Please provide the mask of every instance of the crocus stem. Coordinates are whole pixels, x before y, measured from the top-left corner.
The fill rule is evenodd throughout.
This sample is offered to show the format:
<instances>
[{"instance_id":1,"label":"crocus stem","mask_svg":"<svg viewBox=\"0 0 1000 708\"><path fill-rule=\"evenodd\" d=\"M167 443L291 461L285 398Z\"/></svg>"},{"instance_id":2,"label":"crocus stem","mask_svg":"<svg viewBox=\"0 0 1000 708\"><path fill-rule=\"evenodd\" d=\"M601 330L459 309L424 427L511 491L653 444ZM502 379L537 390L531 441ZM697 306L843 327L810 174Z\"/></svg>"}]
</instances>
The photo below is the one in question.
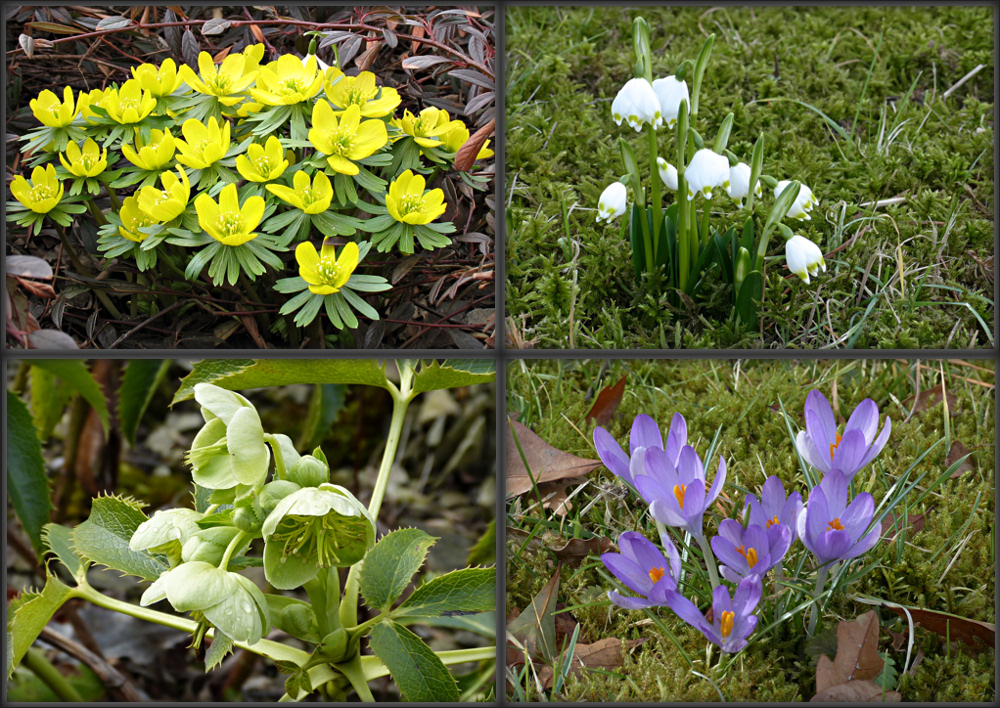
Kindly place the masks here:
<instances>
[{"instance_id":1,"label":"crocus stem","mask_svg":"<svg viewBox=\"0 0 1000 708\"><path fill-rule=\"evenodd\" d=\"M41 650L31 647L23 657L23 665L30 670L49 688L53 691L60 700L72 702L80 702L84 700L76 690L45 656Z\"/></svg>"},{"instance_id":2,"label":"crocus stem","mask_svg":"<svg viewBox=\"0 0 1000 708\"><path fill-rule=\"evenodd\" d=\"M377 519L384 496L392 466L400 441L407 408L415 394L412 389L414 370L412 362L400 359L397 363L400 374L400 383L398 388L390 385L389 389L394 401L390 427L378 475L368 509L373 519ZM351 566L345 586L344 597L340 610L340 620L345 629L357 626L357 604L359 589L359 574L361 563Z\"/></svg>"},{"instance_id":3,"label":"crocus stem","mask_svg":"<svg viewBox=\"0 0 1000 708\"><path fill-rule=\"evenodd\" d=\"M655 266L662 220L661 187L657 162L658 152L656 130L650 125L648 133L651 190L653 222L652 227L652 248L647 242L647 271L651 273Z\"/></svg>"},{"instance_id":4,"label":"crocus stem","mask_svg":"<svg viewBox=\"0 0 1000 708\"><path fill-rule=\"evenodd\" d=\"M830 569L830 565L824 565L819 568L817 575L816 584L813 593L813 597L815 601L811 608L809 624L807 631L807 636L812 636L815 630L818 619L818 599L822 593Z\"/></svg>"},{"instance_id":5,"label":"crocus stem","mask_svg":"<svg viewBox=\"0 0 1000 708\"><path fill-rule=\"evenodd\" d=\"M715 559L709 543L707 539L704 535L699 535L695 537L703 553L713 591L720 583Z\"/></svg>"}]
</instances>

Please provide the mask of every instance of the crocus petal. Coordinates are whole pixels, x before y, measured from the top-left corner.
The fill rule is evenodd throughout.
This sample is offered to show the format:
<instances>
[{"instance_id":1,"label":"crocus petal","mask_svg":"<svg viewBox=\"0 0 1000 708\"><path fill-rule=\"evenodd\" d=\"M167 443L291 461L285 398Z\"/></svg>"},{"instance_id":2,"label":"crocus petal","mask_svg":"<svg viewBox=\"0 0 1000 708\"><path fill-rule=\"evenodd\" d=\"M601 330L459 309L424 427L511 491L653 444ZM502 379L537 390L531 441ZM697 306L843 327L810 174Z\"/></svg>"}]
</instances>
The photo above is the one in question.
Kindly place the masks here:
<instances>
[{"instance_id":1,"label":"crocus petal","mask_svg":"<svg viewBox=\"0 0 1000 708\"><path fill-rule=\"evenodd\" d=\"M612 473L634 485L629 469L630 458L624 452L619 444L609 432L600 426L594 430L593 436L595 447L600 459Z\"/></svg>"},{"instance_id":2,"label":"crocus petal","mask_svg":"<svg viewBox=\"0 0 1000 708\"><path fill-rule=\"evenodd\" d=\"M815 539L816 547L814 551L821 563L825 563L843 558L845 554L851 546L851 540L849 535L846 531L838 530L829 530L822 533Z\"/></svg>"},{"instance_id":3,"label":"crocus petal","mask_svg":"<svg viewBox=\"0 0 1000 708\"><path fill-rule=\"evenodd\" d=\"M684 445L678 455L677 464L677 469L679 477L679 483L684 484L689 484L696 479L704 481L705 477L703 465L700 458L694 449L689 445Z\"/></svg>"},{"instance_id":4,"label":"crocus petal","mask_svg":"<svg viewBox=\"0 0 1000 708\"><path fill-rule=\"evenodd\" d=\"M707 495L706 500L708 504L713 503L722 490L726 478L727 472L726 464L724 458L720 456L719 465L715 477Z\"/></svg>"},{"instance_id":5,"label":"crocus petal","mask_svg":"<svg viewBox=\"0 0 1000 708\"><path fill-rule=\"evenodd\" d=\"M819 487L823 492L825 501L827 505L827 511L829 516L828 520L841 515L847 505L848 484L846 476L840 470L834 469L824 475Z\"/></svg>"},{"instance_id":6,"label":"crocus petal","mask_svg":"<svg viewBox=\"0 0 1000 708\"><path fill-rule=\"evenodd\" d=\"M762 595L762 583L759 576L750 576L739 583L736 589L733 597L731 610L738 617L743 617L751 614L756 607Z\"/></svg>"},{"instance_id":7,"label":"crocus petal","mask_svg":"<svg viewBox=\"0 0 1000 708\"><path fill-rule=\"evenodd\" d=\"M794 537L793 528L783 523L773 524L766 532L770 549L770 563L774 565L780 562L789 549Z\"/></svg>"},{"instance_id":8,"label":"crocus petal","mask_svg":"<svg viewBox=\"0 0 1000 708\"><path fill-rule=\"evenodd\" d=\"M739 522L733 519L725 519L720 522L718 529L718 535L734 544L734 546L742 543L744 535L744 528Z\"/></svg>"},{"instance_id":9,"label":"crocus petal","mask_svg":"<svg viewBox=\"0 0 1000 708\"><path fill-rule=\"evenodd\" d=\"M819 447L836 443L837 426L833 412L828 399L818 390L814 389L808 394L804 409L805 413L807 431Z\"/></svg>"},{"instance_id":10,"label":"crocus petal","mask_svg":"<svg viewBox=\"0 0 1000 708\"><path fill-rule=\"evenodd\" d=\"M675 462L675 465L681 449L687 444L687 432L686 421L681 414L675 413L672 418L666 441L665 449L669 458Z\"/></svg>"},{"instance_id":11,"label":"crocus petal","mask_svg":"<svg viewBox=\"0 0 1000 708\"><path fill-rule=\"evenodd\" d=\"M629 610L637 610L647 608L657 604L645 598L635 598L622 595L616 590L610 590L607 594L609 600L618 607Z\"/></svg>"},{"instance_id":12,"label":"crocus petal","mask_svg":"<svg viewBox=\"0 0 1000 708\"><path fill-rule=\"evenodd\" d=\"M601 561L621 583L637 594L646 595L652 587L652 581L648 575L648 571L639 566L636 562L619 553L606 553L601 555Z\"/></svg>"},{"instance_id":13,"label":"crocus petal","mask_svg":"<svg viewBox=\"0 0 1000 708\"><path fill-rule=\"evenodd\" d=\"M710 539L710 545L716 557L720 562L734 571L737 571L737 575L741 577L747 572L747 561L741 554L736 551L737 546L734 542L720 535Z\"/></svg>"},{"instance_id":14,"label":"crocus petal","mask_svg":"<svg viewBox=\"0 0 1000 708\"><path fill-rule=\"evenodd\" d=\"M761 491L761 503L765 510L777 510L785 503L786 499L785 491L782 482L775 474L766 479Z\"/></svg>"},{"instance_id":15,"label":"crocus petal","mask_svg":"<svg viewBox=\"0 0 1000 708\"><path fill-rule=\"evenodd\" d=\"M859 468L863 468L875 458L887 444L891 429L891 421L887 416L885 422L881 431L876 439L869 448L859 464Z\"/></svg>"},{"instance_id":16,"label":"crocus petal","mask_svg":"<svg viewBox=\"0 0 1000 708\"><path fill-rule=\"evenodd\" d=\"M637 448L641 447L650 448L664 448L661 434L659 428L654 419L645 414L641 414L635 417L631 430L630 437L630 444L631 452L634 454Z\"/></svg>"},{"instance_id":17,"label":"crocus petal","mask_svg":"<svg viewBox=\"0 0 1000 708\"><path fill-rule=\"evenodd\" d=\"M851 539L859 539L867 529L872 520L874 512L874 503L873 498L870 494L863 492L856 496L846 508L839 518L844 529L849 535Z\"/></svg>"},{"instance_id":18,"label":"crocus petal","mask_svg":"<svg viewBox=\"0 0 1000 708\"><path fill-rule=\"evenodd\" d=\"M842 437L834 452L830 465L832 469L837 469L843 472L848 481L852 478L861 467L860 463L864 456L867 448L863 432L857 428L846 432Z\"/></svg>"},{"instance_id":19,"label":"crocus petal","mask_svg":"<svg viewBox=\"0 0 1000 708\"><path fill-rule=\"evenodd\" d=\"M648 572L650 568L663 566L664 558L654 544L641 534L636 532L624 532L619 538L618 544L623 555L630 559Z\"/></svg>"},{"instance_id":20,"label":"crocus petal","mask_svg":"<svg viewBox=\"0 0 1000 708\"><path fill-rule=\"evenodd\" d=\"M702 628L706 625L704 616L692 602L676 591L667 594L666 598L667 604L674 613L681 619L697 629L704 631Z\"/></svg>"},{"instance_id":21,"label":"crocus petal","mask_svg":"<svg viewBox=\"0 0 1000 708\"><path fill-rule=\"evenodd\" d=\"M862 555L871 549L878 541L881 536L881 526L877 526L866 535L863 538L848 549L844 556L845 559L853 558Z\"/></svg>"},{"instance_id":22,"label":"crocus petal","mask_svg":"<svg viewBox=\"0 0 1000 708\"><path fill-rule=\"evenodd\" d=\"M686 519L676 507L676 502L672 505L670 505L669 499L657 498L650 503L650 512L656 520L668 526L677 527L684 527L686 524Z\"/></svg>"},{"instance_id":23,"label":"crocus petal","mask_svg":"<svg viewBox=\"0 0 1000 708\"><path fill-rule=\"evenodd\" d=\"M855 429L859 429L863 432L866 444L870 444L874 440L878 425L878 420L879 412L877 404L871 398L866 398L855 408L845 426L845 432Z\"/></svg>"},{"instance_id":24,"label":"crocus petal","mask_svg":"<svg viewBox=\"0 0 1000 708\"><path fill-rule=\"evenodd\" d=\"M831 469L830 464L830 457L828 453L825 455L819 451L812 437L805 431L800 431L796 438L796 447L799 453L809 465L823 472L827 472Z\"/></svg>"},{"instance_id":25,"label":"crocus petal","mask_svg":"<svg viewBox=\"0 0 1000 708\"><path fill-rule=\"evenodd\" d=\"M829 522L832 518L830 514L826 496L822 487L818 486L811 491L804 515L805 525L804 531L801 535L804 543L815 553L815 548L811 545L827 528Z\"/></svg>"},{"instance_id":26,"label":"crocus petal","mask_svg":"<svg viewBox=\"0 0 1000 708\"><path fill-rule=\"evenodd\" d=\"M733 611L732 601L730 597L729 590L723 585L719 585L714 588L712 594L713 600L712 604L713 614L716 620L720 619L723 612L728 612Z\"/></svg>"}]
</instances>

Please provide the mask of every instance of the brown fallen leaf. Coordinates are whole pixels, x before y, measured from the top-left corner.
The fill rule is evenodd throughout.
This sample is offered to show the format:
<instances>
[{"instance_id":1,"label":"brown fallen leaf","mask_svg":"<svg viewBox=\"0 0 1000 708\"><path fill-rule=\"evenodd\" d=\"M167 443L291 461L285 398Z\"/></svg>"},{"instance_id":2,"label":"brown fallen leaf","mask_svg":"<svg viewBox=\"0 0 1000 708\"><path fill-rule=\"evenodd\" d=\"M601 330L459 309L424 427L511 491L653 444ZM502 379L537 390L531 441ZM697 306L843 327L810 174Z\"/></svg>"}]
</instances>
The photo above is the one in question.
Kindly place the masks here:
<instances>
[{"instance_id":1,"label":"brown fallen leaf","mask_svg":"<svg viewBox=\"0 0 1000 708\"><path fill-rule=\"evenodd\" d=\"M600 391L592 407L585 416L585 421L593 421L600 426L608 425L621 402L625 387L627 376L623 376L612 386L606 387Z\"/></svg>"},{"instance_id":2,"label":"brown fallen leaf","mask_svg":"<svg viewBox=\"0 0 1000 708\"><path fill-rule=\"evenodd\" d=\"M976 652L995 646L995 624L960 617L940 612L916 608L907 608L915 623L943 637L963 642ZM901 607L886 606L898 615L905 621L907 616Z\"/></svg>"},{"instance_id":3,"label":"brown fallen leaf","mask_svg":"<svg viewBox=\"0 0 1000 708\"><path fill-rule=\"evenodd\" d=\"M532 600L529 606L507 625L507 632L519 641L531 655L539 655L548 663L556 654L556 636L554 615L559 587L561 566L557 566L555 572L546 584ZM510 639L507 647L511 645Z\"/></svg>"},{"instance_id":4,"label":"brown fallen leaf","mask_svg":"<svg viewBox=\"0 0 1000 708\"><path fill-rule=\"evenodd\" d=\"M580 480L603 463L587 459L558 450L521 423L510 419L506 434L507 469L506 474L506 497L520 496L531 490L533 478L543 497L549 496L546 507L559 509L565 514L565 485Z\"/></svg>"},{"instance_id":5,"label":"brown fallen leaf","mask_svg":"<svg viewBox=\"0 0 1000 708\"><path fill-rule=\"evenodd\" d=\"M902 700L901 694L895 691L886 691L880 686L872 681L865 681L855 680L833 686L815 695L809 702L898 702Z\"/></svg>"},{"instance_id":6,"label":"brown fallen leaf","mask_svg":"<svg viewBox=\"0 0 1000 708\"><path fill-rule=\"evenodd\" d=\"M970 452L964 444L959 441L954 441L952 444L946 459L946 465L949 467ZM973 457L967 457L950 476L952 479L958 477L965 473L974 469L972 462Z\"/></svg>"},{"instance_id":7,"label":"brown fallen leaf","mask_svg":"<svg viewBox=\"0 0 1000 708\"><path fill-rule=\"evenodd\" d=\"M957 403L957 397L949 391L946 393L942 383L932 388L921 391L917 394L912 395L903 401L902 407L908 410L912 409L912 414L917 414L935 406L942 401L945 397L949 411L953 411Z\"/></svg>"},{"instance_id":8,"label":"brown fallen leaf","mask_svg":"<svg viewBox=\"0 0 1000 708\"><path fill-rule=\"evenodd\" d=\"M570 663L569 673L574 674L585 668L594 669L611 670L622 667L624 663L623 648L630 650L646 642L648 638L624 641L614 637L609 637L598 641L592 644L576 644ZM544 689L552 688L555 673L553 667L546 666L538 673ZM564 665L566 658L562 655L556 663L560 667Z\"/></svg>"},{"instance_id":9,"label":"brown fallen leaf","mask_svg":"<svg viewBox=\"0 0 1000 708\"><path fill-rule=\"evenodd\" d=\"M882 673L884 662L877 652L879 625L876 613L873 609L854 620L840 622L837 629L837 646L835 659L831 660L826 654L821 655L817 664L816 674L817 694L812 698L811 702L863 702L884 700L895 702L901 700L901 695L894 691L885 691L872 681Z\"/></svg>"},{"instance_id":10,"label":"brown fallen leaf","mask_svg":"<svg viewBox=\"0 0 1000 708\"><path fill-rule=\"evenodd\" d=\"M593 537L589 539L582 539L578 538L567 540L558 535L547 532L532 537L530 533L522 529L507 527L507 538L516 540L520 545L530 538L527 543L527 548L536 551L544 549L550 551L558 561L571 567L577 565L592 554L597 555L618 550L616 546L612 540L604 537Z\"/></svg>"},{"instance_id":11,"label":"brown fallen leaf","mask_svg":"<svg viewBox=\"0 0 1000 708\"><path fill-rule=\"evenodd\" d=\"M897 518L894 513L890 513L881 521L881 528L882 540L885 542L893 542L898 534L898 528L894 528L897 523ZM908 515L906 523L907 527L907 535L912 536L920 532L924 527L926 519L926 514L934 507L930 507L927 512L920 514Z\"/></svg>"}]
</instances>

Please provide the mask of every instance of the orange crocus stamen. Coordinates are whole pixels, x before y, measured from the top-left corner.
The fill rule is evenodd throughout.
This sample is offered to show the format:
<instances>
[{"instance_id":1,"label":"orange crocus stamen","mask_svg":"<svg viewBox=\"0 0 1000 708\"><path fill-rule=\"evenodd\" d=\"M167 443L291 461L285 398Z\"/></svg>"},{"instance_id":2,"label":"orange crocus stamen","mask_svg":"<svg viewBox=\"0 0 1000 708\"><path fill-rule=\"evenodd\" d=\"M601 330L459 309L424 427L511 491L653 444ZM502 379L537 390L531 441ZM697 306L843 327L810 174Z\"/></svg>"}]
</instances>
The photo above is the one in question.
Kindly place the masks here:
<instances>
[{"instance_id":1,"label":"orange crocus stamen","mask_svg":"<svg viewBox=\"0 0 1000 708\"><path fill-rule=\"evenodd\" d=\"M758 563L758 557L755 549L751 548L745 552L743 545L736 548L736 551L746 559L749 567L751 569Z\"/></svg>"},{"instance_id":2,"label":"orange crocus stamen","mask_svg":"<svg viewBox=\"0 0 1000 708\"><path fill-rule=\"evenodd\" d=\"M662 567L654 567L649 570L649 576L652 582L655 583L659 581L663 577L665 573L665 569Z\"/></svg>"},{"instance_id":3,"label":"orange crocus stamen","mask_svg":"<svg viewBox=\"0 0 1000 708\"><path fill-rule=\"evenodd\" d=\"M845 530L838 517L828 523L828 530Z\"/></svg>"},{"instance_id":4,"label":"orange crocus stamen","mask_svg":"<svg viewBox=\"0 0 1000 708\"><path fill-rule=\"evenodd\" d=\"M686 489L686 485L681 484L679 485L675 485L673 491L676 498L681 509L683 509L684 500Z\"/></svg>"},{"instance_id":5,"label":"orange crocus stamen","mask_svg":"<svg viewBox=\"0 0 1000 708\"><path fill-rule=\"evenodd\" d=\"M731 633L733 628L734 613L730 611L724 611L722 614L720 623L721 635L723 639L727 638Z\"/></svg>"},{"instance_id":6,"label":"orange crocus stamen","mask_svg":"<svg viewBox=\"0 0 1000 708\"><path fill-rule=\"evenodd\" d=\"M773 518L766 521L766 528L768 529L773 525L780 523L780 522L777 515L776 514Z\"/></svg>"},{"instance_id":7,"label":"orange crocus stamen","mask_svg":"<svg viewBox=\"0 0 1000 708\"><path fill-rule=\"evenodd\" d=\"M839 431L836 435L836 442L830 444L830 456L832 461L834 454L842 439L841 433L840 435Z\"/></svg>"}]
</instances>

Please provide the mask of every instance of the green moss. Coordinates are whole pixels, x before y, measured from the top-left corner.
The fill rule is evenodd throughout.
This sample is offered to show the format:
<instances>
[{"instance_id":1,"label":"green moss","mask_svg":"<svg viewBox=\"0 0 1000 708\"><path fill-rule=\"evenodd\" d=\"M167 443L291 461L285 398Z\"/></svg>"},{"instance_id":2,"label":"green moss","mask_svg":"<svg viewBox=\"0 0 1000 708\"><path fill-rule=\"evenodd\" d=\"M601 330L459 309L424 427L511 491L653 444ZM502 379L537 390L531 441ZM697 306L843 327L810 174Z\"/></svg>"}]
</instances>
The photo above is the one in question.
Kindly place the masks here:
<instances>
[{"instance_id":1,"label":"green moss","mask_svg":"<svg viewBox=\"0 0 1000 708\"><path fill-rule=\"evenodd\" d=\"M993 13L982 7L719 8L706 16L703 8L544 8L519 6L507 9L506 163L508 180L507 309L538 347L564 347L568 344L569 257L556 244L563 236L561 203L570 208L570 236L580 242L574 327L577 346L603 348L787 346L802 349L833 345L863 348L988 347L993 315L992 292L985 270L967 253L993 254ZM810 286L789 279L782 264L768 268L760 332L724 323L726 292L695 308L674 308L637 282L622 225L596 226L594 210L602 189L621 174L617 137L629 135L642 163L647 145L610 121L609 103L632 72L631 18L640 13L649 21L656 76L671 73L681 59L695 56L708 31L717 35L701 101L698 129L709 139L728 110L736 114L729 149L745 157L759 134L765 135L767 174L804 180L822 200L812 220L794 226L829 252L828 271ZM854 147L835 135L821 116L796 104L766 98L795 98L820 109L854 137ZM945 100L943 93L981 63L987 66ZM736 218L725 199L712 224L722 227ZM861 204L903 195L906 203L877 209ZM888 138L893 124L903 127L890 144ZM868 75L881 32L879 57ZM909 102L902 100L916 80ZM781 253L780 238L771 253Z\"/></svg>"}]
</instances>

